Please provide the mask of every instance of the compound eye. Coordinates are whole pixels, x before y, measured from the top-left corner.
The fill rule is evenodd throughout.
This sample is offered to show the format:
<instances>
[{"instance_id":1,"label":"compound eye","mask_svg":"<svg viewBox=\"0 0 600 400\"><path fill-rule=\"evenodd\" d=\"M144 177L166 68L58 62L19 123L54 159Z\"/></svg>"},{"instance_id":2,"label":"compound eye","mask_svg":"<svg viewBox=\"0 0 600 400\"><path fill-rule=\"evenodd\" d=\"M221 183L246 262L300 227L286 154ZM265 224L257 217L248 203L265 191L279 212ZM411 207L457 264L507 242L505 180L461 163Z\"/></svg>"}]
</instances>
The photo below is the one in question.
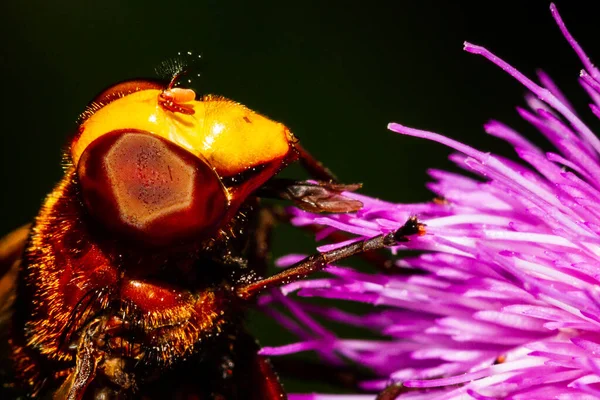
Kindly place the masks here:
<instances>
[{"instance_id":1,"label":"compound eye","mask_svg":"<svg viewBox=\"0 0 600 400\"><path fill-rule=\"evenodd\" d=\"M177 145L150 133L131 130L122 130L102 135L88 146L80 158L77 170L86 207L93 217L111 231L154 245L167 245L176 241L210 234L222 222L228 206L228 201L219 177L207 163Z\"/></svg>"}]
</instances>

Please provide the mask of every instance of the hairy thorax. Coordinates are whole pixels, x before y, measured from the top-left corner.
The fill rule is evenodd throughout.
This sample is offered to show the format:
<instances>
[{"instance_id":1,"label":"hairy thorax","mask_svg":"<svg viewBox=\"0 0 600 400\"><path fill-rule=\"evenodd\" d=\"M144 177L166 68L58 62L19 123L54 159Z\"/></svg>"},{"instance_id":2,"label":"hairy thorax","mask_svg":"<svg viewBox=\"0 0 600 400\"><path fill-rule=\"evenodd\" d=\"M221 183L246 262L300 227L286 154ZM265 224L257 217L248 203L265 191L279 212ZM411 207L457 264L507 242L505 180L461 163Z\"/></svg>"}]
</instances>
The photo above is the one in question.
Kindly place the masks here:
<instances>
[{"instance_id":1,"label":"hairy thorax","mask_svg":"<svg viewBox=\"0 0 600 400\"><path fill-rule=\"evenodd\" d=\"M215 238L189 246L170 247L168 251L143 249L93 230L81 210L74 173L68 174L48 198L38 217L26 250L13 321L12 344L17 376L29 385L28 391L35 394L49 387L73 386L73 382L65 382L75 364L75 355L86 351L83 344L94 342L94 368L109 385L131 392L188 359L210 357L211 344L216 336L228 334L233 322L230 315L240 317L239 306L231 292L231 283L237 279L223 263L224 259L236 259L236 253L242 254L244 245L231 240ZM239 276L240 265L236 265Z\"/></svg>"}]
</instances>

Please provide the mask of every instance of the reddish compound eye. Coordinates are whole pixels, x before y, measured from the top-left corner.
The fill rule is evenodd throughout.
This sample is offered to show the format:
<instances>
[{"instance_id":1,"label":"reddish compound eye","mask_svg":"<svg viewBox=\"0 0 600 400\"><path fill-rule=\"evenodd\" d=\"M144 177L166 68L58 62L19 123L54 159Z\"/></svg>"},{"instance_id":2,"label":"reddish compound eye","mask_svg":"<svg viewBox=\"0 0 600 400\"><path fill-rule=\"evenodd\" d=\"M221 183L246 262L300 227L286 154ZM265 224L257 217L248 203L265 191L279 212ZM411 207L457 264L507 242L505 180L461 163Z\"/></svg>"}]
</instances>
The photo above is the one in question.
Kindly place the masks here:
<instances>
[{"instance_id":1,"label":"reddish compound eye","mask_svg":"<svg viewBox=\"0 0 600 400\"><path fill-rule=\"evenodd\" d=\"M110 230L149 244L162 245L199 235L208 235L222 222L228 206L228 201L219 177L207 163L177 145L150 133L130 130L116 131L103 135L90 144L79 159L78 172L84 201L91 215Z\"/></svg>"}]
</instances>

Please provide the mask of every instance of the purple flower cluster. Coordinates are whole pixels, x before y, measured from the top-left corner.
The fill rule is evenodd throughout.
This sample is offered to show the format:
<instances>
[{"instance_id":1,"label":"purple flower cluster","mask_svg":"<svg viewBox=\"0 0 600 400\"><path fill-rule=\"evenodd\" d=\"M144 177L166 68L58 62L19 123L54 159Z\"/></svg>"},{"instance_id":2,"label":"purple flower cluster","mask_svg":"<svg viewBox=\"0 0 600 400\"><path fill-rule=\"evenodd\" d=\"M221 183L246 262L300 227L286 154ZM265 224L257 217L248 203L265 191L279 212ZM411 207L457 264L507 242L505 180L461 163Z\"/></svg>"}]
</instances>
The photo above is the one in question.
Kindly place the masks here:
<instances>
[{"instance_id":1,"label":"purple flower cluster","mask_svg":"<svg viewBox=\"0 0 600 400\"><path fill-rule=\"evenodd\" d=\"M449 157L461 167L480 176L482 180L437 170L429 171L435 181L427 186L443 201L415 204L395 204L355 194L347 195L364 202L364 209L355 214L321 216L293 209L293 223L298 226L322 225L318 240L338 230L354 235L352 241L392 232L413 215L426 225L426 233L392 249L395 254L405 250L420 250L420 255L398 258L398 269L426 271L419 274L371 274L336 265L327 267L328 277L292 283L262 298L263 308L300 338L300 342L280 347L263 349L262 353L273 356L312 350L333 366L351 362L371 369L378 378L359 383L365 392L377 393L393 382L402 386L400 399L543 399L600 399L600 140L580 118L548 76L540 72L539 85L484 48L466 43L465 51L484 56L523 84L531 93L526 99L529 109L518 108L519 115L538 129L558 151L546 153L515 131L495 120L485 125L485 132L513 144L519 160L512 160L478 150L438 134L390 123L389 129L403 135L419 137L444 144L457 152ZM553 17L584 65L579 81L592 100L591 111L600 118L600 71L595 68L565 27L554 5L550 6ZM367 314L353 314L332 306L308 304L297 297L315 297L364 303L376 306ZM378 339L351 339L339 337L320 322L326 320L371 330ZM292 395L291 399L373 399L375 395L304 395ZM280 265L288 265L302 257L293 255L280 259ZM347 243L319 247L322 252ZM279 312L283 304L288 314Z\"/></svg>"}]
</instances>

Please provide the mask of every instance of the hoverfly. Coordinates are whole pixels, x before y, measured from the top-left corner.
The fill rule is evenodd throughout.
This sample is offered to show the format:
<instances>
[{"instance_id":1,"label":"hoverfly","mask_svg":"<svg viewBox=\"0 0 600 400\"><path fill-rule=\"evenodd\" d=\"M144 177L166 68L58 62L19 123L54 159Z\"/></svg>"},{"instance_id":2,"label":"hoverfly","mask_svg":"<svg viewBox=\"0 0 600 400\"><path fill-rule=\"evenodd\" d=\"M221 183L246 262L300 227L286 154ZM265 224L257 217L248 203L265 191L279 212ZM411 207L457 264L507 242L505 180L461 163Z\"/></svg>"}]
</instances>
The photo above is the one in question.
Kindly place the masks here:
<instances>
[{"instance_id":1,"label":"hoverfly","mask_svg":"<svg viewBox=\"0 0 600 400\"><path fill-rule=\"evenodd\" d=\"M259 293L302 278L341 258L394 244L421 229L414 219L396 232L352 244L330 252L316 254L272 276L265 277L269 248L268 237L274 218L270 208L261 204L261 198L283 199L303 209L318 212L349 212L358 210L362 204L341 194L358 186L337 184L329 170L304 150L288 128L224 97L205 96L198 100L193 90L173 86L176 76L168 84L139 80L117 84L99 95L85 113L65 155L68 162L63 179L48 196L32 226L19 229L0 242L0 301L10 327L4 379L10 378L9 387L17 394L40 399L256 399L286 399L285 393L269 360L258 355L256 341L244 330L244 314ZM275 177L280 170L298 160L316 181L285 180Z\"/></svg>"}]
</instances>

